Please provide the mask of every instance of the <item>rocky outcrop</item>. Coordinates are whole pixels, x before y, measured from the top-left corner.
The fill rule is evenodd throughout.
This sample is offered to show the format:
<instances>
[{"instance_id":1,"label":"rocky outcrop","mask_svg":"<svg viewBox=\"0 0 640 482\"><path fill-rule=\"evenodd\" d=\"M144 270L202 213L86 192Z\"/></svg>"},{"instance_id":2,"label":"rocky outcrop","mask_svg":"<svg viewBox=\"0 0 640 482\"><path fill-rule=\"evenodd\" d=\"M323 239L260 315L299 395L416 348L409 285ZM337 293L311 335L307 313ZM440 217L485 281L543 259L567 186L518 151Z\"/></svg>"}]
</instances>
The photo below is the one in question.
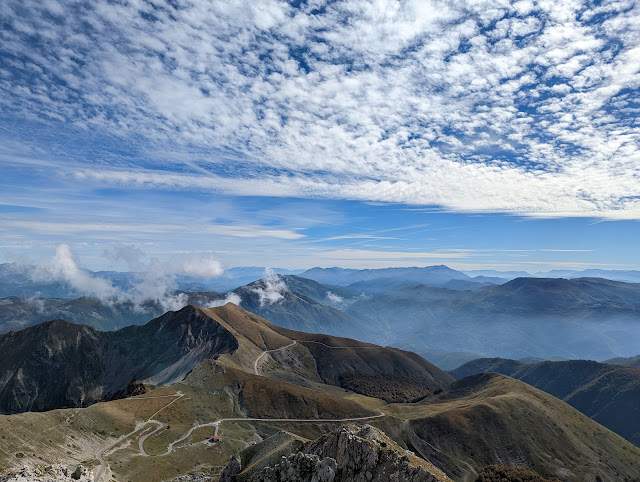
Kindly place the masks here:
<instances>
[{"instance_id":1,"label":"rocky outcrop","mask_svg":"<svg viewBox=\"0 0 640 482\"><path fill-rule=\"evenodd\" d=\"M236 475L240 473L242 469L241 468L241 463L240 458L236 455L231 457L228 465L223 471L220 478L220 482L230 482L234 481Z\"/></svg>"},{"instance_id":2,"label":"rocky outcrop","mask_svg":"<svg viewBox=\"0 0 640 482\"><path fill-rule=\"evenodd\" d=\"M321 458L316 455L299 452L288 457L283 457L278 465L264 469L256 480L265 482L290 481L332 482L340 479L336 479L336 474L338 470L336 461L332 458Z\"/></svg>"},{"instance_id":3,"label":"rocky outcrop","mask_svg":"<svg viewBox=\"0 0 640 482\"><path fill-rule=\"evenodd\" d=\"M70 482L74 481L89 482L93 480L93 473L81 465L76 467L56 464L50 465L27 465L16 468L0 474L0 482Z\"/></svg>"},{"instance_id":4,"label":"rocky outcrop","mask_svg":"<svg viewBox=\"0 0 640 482\"><path fill-rule=\"evenodd\" d=\"M446 475L427 462L402 449L383 433L368 425L356 431L344 426L319 438L289 456L283 456L278 463L264 468L257 473L252 473L250 469L239 471L239 459L232 459L220 482L243 481L274 482L295 482L300 481L323 482L380 482L395 481L422 482L451 481Z\"/></svg>"}]
</instances>

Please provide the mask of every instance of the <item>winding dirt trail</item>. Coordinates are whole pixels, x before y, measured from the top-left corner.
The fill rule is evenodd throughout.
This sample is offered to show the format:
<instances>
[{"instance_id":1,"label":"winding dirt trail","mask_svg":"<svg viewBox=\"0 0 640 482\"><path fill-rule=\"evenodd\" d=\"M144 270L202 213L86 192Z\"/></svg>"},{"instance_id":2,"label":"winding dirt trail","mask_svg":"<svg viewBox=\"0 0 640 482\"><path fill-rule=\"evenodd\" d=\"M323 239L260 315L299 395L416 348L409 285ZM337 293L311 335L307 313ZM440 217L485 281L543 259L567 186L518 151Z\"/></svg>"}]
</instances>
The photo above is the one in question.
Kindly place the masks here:
<instances>
[{"instance_id":1,"label":"winding dirt trail","mask_svg":"<svg viewBox=\"0 0 640 482\"><path fill-rule=\"evenodd\" d=\"M294 340L291 344L275 349L263 351L256 359L254 363L254 371L256 375L260 375L258 369L258 365L263 357L269 353L270 353L286 349L296 344L298 342Z\"/></svg>"},{"instance_id":2,"label":"winding dirt trail","mask_svg":"<svg viewBox=\"0 0 640 482\"><path fill-rule=\"evenodd\" d=\"M174 399L169 402L156 412L146 421L138 423L132 432L122 436L97 452L95 458L101 463L95 478L95 482L100 482L108 465L104 459L104 454L115 447L129 437L135 434L144 428L149 424L154 424L158 425L154 431L142 437L139 442L139 447L142 455L148 455L144 453L143 444L144 440L151 435L154 434L164 427L164 423L151 419L156 415L170 405L184 396L182 392L178 391L174 394L154 397L132 397L126 400L136 400L174 397Z\"/></svg>"},{"instance_id":3,"label":"winding dirt trail","mask_svg":"<svg viewBox=\"0 0 640 482\"><path fill-rule=\"evenodd\" d=\"M297 342L304 343L312 343L321 345L331 349L378 349L381 347L379 346L331 346L321 342L309 340L296 340Z\"/></svg>"},{"instance_id":4,"label":"winding dirt trail","mask_svg":"<svg viewBox=\"0 0 640 482\"><path fill-rule=\"evenodd\" d=\"M139 439L139 450L142 456L148 456L150 455L146 453L144 449L144 441L149 437L155 434L165 427L163 423L155 420L148 420L145 424L149 423L153 423L157 424L157 426L155 430L146 434Z\"/></svg>"},{"instance_id":5,"label":"winding dirt trail","mask_svg":"<svg viewBox=\"0 0 640 482\"><path fill-rule=\"evenodd\" d=\"M171 453L177 444L189 438L195 430L205 427L215 427L214 435L217 437L221 423L233 421L240 422L285 423L337 423L373 420L384 417L384 412L373 416L330 419L306 419L274 418L270 419L260 418L247 418L239 417L225 418L212 422L194 425L183 435L169 444L165 453L155 456L165 456ZM96 459L100 462L100 467L95 478L95 482L99 482L106 470L107 464L104 458L104 454L115 447L129 437L134 435L149 424L155 424L156 428L139 439L138 443L140 454L144 456L153 456L145 452L144 445L146 439L160 431L165 424L152 418L185 395L179 391L174 394L155 397L132 397L131 400L142 399L176 397L153 414L145 421L137 424L135 429L131 432L122 436L115 441L99 451L96 455ZM295 340L288 345L274 349L263 351L254 362L254 374L259 375L259 365L263 357L270 353L286 349L298 343L316 343L331 349L360 348L379 348L364 346L350 346L336 347L327 345L321 342L306 340Z\"/></svg>"}]
</instances>

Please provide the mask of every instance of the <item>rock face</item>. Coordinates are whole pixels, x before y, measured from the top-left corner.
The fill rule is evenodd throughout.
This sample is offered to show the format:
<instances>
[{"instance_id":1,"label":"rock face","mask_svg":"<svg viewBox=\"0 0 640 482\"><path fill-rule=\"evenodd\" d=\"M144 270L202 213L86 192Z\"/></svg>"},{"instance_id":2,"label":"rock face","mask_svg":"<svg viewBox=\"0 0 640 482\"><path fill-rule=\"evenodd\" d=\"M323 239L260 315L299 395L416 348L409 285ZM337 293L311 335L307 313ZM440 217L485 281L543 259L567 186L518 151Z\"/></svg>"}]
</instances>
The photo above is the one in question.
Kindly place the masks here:
<instances>
[{"instance_id":1,"label":"rock face","mask_svg":"<svg viewBox=\"0 0 640 482\"><path fill-rule=\"evenodd\" d=\"M181 380L202 360L216 357L224 353L233 353L238 347L238 340L220 324L205 314L199 308L190 305L176 312L169 312L143 326L134 326L111 332L102 332L88 326L78 325L61 320L55 320L0 336L0 413L9 414L30 411L40 411L64 407L85 407L99 400L118 398L143 393L145 388L139 381L156 384L169 383Z\"/></svg>"},{"instance_id":2,"label":"rock face","mask_svg":"<svg viewBox=\"0 0 640 482\"><path fill-rule=\"evenodd\" d=\"M225 468L222 473L220 478L220 482L232 482L235 478L235 476L241 472L241 462L239 457L236 455L230 458L229 464Z\"/></svg>"},{"instance_id":3,"label":"rock face","mask_svg":"<svg viewBox=\"0 0 640 482\"><path fill-rule=\"evenodd\" d=\"M250 469L239 471L239 459L232 459L220 482L242 481L281 482L309 481L316 482L379 482L396 481L421 482L452 481L447 476L427 462L403 450L381 432L369 425L365 426L355 432L346 426L322 436L299 451L282 458L279 463L264 468L258 473L252 473Z\"/></svg>"}]
</instances>

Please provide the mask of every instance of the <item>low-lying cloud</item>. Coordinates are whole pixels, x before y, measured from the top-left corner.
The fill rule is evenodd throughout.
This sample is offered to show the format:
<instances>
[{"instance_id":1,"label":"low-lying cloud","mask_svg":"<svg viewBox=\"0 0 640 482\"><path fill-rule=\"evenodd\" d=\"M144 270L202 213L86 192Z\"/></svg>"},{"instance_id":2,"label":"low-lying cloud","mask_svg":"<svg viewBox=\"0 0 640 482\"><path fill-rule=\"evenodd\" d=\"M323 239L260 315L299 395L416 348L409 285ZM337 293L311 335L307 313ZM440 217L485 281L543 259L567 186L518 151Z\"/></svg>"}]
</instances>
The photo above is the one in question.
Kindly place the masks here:
<instances>
[{"instance_id":1,"label":"low-lying cloud","mask_svg":"<svg viewBox=\"0 0 640 482\"><path fill-rule=\"evenodd\" d=\"M270 268L265 268L265 269L262 279L265 287L256 287L253 291L258 294L261 308L262 306L271 305L284 299L284 293L289 290L283 279L279 276Z\"/></svg>"},{"instance_id":2,"label":"low-lying cloud","mask_svg":"<svg viewBox=\"0 0 640 482\"><path fill-rule=\"evenodd\" d=\"M215 300L204 305L204 306L208 308L212 308L224 305L228 303L232 303L240 307L242 301L241 297L237 294L233 292L229 292L224 298L219 300Z\"/></svg>"},{"instance_id":3,"label":"low-lying cloud","mask_svg":"<svg viewBox=\"0 0 640 482\"><path fill-rule=\"evenodd\" d=\"M331 302L334 303L341 303L344 301L343 297L340 296L330 291L329 290L326 294L327 299Z\"/></svg>"},{"instance_id":4,"label":"low-lying cloud","mask_svg":"<svg viewBox=\"0 0 640 482\"><path fill-rule=\"evenodd\" d=\"M125 262L133 275L131 285L125 289L116 285L110 280L96 275L80 267L69 245L63 243L57 247L55 255L51 260L41 264L34 269L31 276L34 281L55 282L65 283L80 295L98 298L105 304L130 303L137 309L144 310L147 303L156 303L164 310L178 310L188 303L185 293L178 293L177 275L192 276L198 278L211 278L219 276L224 272L219 262L210 256L201 257L194 255L178 256L163 262L155 258L147 260L143 251L133 245L116 245L111 252L105 253L113 260Z\"/></svg>"},{"instance_id":5,"label":"low-lying cloud","mask_svg":"<svg viewBox=\"0 0 640 482\"><path fill-rule=\"evenodd\" d=\"M36 267L31 276L34 281L39 281L50 282L61 281L66 283L73 289L84 295L90 296L102 299L108 299L116 297L120 294L118 289L108 280L93 276L89 272L78 267L78 265L69 245L65 244L60 244L56 249L54 257L50 260Z\"/></svg>"}]
</instances>

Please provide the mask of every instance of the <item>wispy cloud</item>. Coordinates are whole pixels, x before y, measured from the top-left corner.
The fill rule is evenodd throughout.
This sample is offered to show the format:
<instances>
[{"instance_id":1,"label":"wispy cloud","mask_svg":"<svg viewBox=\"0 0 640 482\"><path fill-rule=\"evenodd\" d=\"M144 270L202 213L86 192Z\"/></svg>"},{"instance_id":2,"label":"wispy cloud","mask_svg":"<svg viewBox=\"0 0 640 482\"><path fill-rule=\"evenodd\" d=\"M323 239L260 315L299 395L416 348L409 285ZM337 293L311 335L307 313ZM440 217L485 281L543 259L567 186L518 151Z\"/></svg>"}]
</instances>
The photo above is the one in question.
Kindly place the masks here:
<instances>
[{"instance_id":1,"label":"wispy cloud","mask_svg":"<svg viewBox=\"0 0 640 482\"><path fill-rule=\"evenodd\" d=\"M425 259L434 260L442 260L464 258L469 256L468 252L464 250L445 252L418 252L383 251L373 250L345 249L339 249L318 253L318 257L340 260L421 260Z\"/></svg>"},{"instance_id":2,"label":"wispy cloud","mask_svg":"<svg viewBox=\"0 0 640 482\"><path fill-rule=\"evenodd\" d=\"M255 287L253 290L259 297L259 302L261 306L270 305L282 301L284 298L284 294L289 290L283 278L278 275L270 268L266 268L262 277L262 286Z\"/></svg>"},{"instance_id":3,"label":"wispy cloud","mask_svg":"<svg viewBox=\"0 0 640 482\"><path fill-rule=\"evenodd\" d=\"M249 238L269 237L288 240L304 238L303 234L291 230L281 229L272 229L257 225L216 225L184 226L173 224L152 224L136 223L126 224L94 223L79 223L60 221L54 222L9 220L5 222L5 227L16 228L37 233L48 234L79 234L121 232L155 233L157 234L174 232L178 230L183 229L193 234L212 234L222 236Z\"/></svg>"},{"instance_id":4,"label":"wispy cloud","mask_svg":"<svg viewBox=\"0 0 640 482\"><path fill-rule=\"evenodd\" d=\"M397 237L381 236L376 235L360 234L351 234L347 235L341 235L329 237L322 240L323 241L346 240L350 239L379 240L383 240L398 239Z\"/></svg>"}]
</instances>

